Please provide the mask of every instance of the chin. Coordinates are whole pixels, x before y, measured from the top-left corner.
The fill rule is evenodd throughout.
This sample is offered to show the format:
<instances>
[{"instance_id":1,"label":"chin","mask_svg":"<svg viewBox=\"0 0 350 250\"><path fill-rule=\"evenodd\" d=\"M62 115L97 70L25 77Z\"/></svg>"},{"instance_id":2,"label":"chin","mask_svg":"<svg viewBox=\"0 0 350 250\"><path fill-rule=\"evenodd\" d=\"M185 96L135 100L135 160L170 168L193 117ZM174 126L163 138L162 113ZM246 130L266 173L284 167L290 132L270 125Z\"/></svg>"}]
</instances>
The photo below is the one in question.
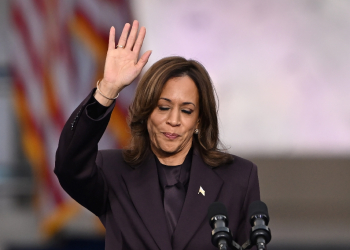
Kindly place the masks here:
<instances>
[{"instance_id":1,"label":"chin","mask_svg":"<svg viewBox=\"0 0 350 250\"><path fill-rule=\"evenodd\" d=\"M156 150L165 154L173 155L178 153L182 151L186 147L183 142L184 141L166 141L158 140L157 142L153 144L155 150Z\"/></svg>"},{"instance_id":2,"label":"chin","mask_svg":"<svg viewBox=\"0 0 350 250\"><path fill-rule=\"evenodd\" d=\"M160 147L159 149L165 153L169 154L173 154L178 152L178 148L176 147Z\"/></svg>"},{"instance_id":3,"label":"chin","mask_svg":"<svg viewBox=\"0 0 350 250\"><path fill-rule=\"evenodd\" d=\"M163 143L165 144L160 144L158 150L159 150L165 153L170 154L174 154L180 151L181 151L180 145L174 145L174 143Z\"/></svg>"}]
</instances>

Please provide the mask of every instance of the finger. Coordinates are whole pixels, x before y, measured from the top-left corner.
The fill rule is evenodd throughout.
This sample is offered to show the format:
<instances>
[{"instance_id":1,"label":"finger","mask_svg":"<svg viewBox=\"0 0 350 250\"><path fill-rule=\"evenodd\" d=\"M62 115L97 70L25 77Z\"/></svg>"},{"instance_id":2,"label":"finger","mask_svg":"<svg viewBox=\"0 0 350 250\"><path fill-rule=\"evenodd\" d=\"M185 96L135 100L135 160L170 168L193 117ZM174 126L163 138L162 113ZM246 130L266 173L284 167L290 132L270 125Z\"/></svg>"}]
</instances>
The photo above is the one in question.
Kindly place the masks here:
<instances>
[{"instance_id":1,"label":"finger","mask_svg":"<svg viewBox=\"0 0 350 250\"><path fill-rule=\"evenodd\" d=\"M146 30L145 27L141 27L136 41L134 46L133 51L138 55L140 51L146 34Z\"/></svg>"},{"instance_id":2,"label":"finger","mask_svg":"<svg viewBox=\"0 0 350 250\"><path fill-rule=\"evenodd\" d=\"M115 47L115 28L112 26L110 29L109 36L108 49L114 49Z\"/></svg>"},{"instance_id":3,"label":"finger","mask_svg":"<svg viewBox=\"0 0 350 250\"><path fill-rule=\"evenodd\" d=\"M125 48L127 48L131 50L132 50L133 47L136 39L138 29L139 25L138 21L136 19L133 23L129 36L127 40L127 44L126 44Z\"/></svg>"},{"instance_id":4,"label":"finger","mask_svg":"<svg viewBox=\"0 0 350 250\"><path fill-rule=\"evenodd\" d=\"M148 61L149 58L152 52L151 50L147 51L141 56L141 57L137 63L136 66L140 72L142 69Z\"/></svg>"},{"instance_id":5,"label":"finger","mask_svg":"<svg viewBox=\"0 0 350 250\"><path fill-rule=\"evenodd\" d=\"M128 23L127 22L124 26L123 30L118 42L118 45L125 46L127 40L128 34L130 28L130 24Z\"/></svg>"}]
</instances>

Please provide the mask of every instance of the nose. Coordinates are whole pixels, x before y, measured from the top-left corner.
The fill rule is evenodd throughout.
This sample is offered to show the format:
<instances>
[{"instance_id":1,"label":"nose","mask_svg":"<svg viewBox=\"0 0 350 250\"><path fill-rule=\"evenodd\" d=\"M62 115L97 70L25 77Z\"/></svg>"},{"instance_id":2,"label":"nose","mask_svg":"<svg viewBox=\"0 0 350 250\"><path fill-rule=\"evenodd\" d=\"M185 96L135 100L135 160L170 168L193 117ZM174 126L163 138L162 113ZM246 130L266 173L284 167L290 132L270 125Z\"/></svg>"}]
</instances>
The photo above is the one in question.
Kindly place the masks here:
<instances>
[{"instance_id":1,"label":"nose","mask_svg":"<svg viewBox=\"0 0 350 250\"><path fill-rule=\"evenodd\" d=\"M180 112L175 109L172 109L169 113L167 120L167 124L168 124L175 127L175 126L179 126L180 124Z\"/></svg>"}]
</instances>

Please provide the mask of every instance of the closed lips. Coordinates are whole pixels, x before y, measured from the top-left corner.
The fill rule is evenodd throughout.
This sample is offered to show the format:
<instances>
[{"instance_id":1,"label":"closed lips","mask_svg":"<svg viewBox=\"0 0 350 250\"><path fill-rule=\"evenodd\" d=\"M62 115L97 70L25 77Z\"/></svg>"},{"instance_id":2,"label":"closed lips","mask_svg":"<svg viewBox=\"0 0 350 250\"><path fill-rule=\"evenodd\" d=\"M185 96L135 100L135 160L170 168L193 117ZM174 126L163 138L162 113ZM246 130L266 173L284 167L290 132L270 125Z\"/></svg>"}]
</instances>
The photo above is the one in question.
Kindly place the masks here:
<instances>
[{"instance_id":1,"label":"closed lips","mask_svg":"<svg viewBox=\"0 0 350 250\"><path fill-rule=\"evenodd\" d=\"M171 139L174 139L178 137L180 135L173 133L163 133L165 136Z\"/></svg>"}]
</instances>

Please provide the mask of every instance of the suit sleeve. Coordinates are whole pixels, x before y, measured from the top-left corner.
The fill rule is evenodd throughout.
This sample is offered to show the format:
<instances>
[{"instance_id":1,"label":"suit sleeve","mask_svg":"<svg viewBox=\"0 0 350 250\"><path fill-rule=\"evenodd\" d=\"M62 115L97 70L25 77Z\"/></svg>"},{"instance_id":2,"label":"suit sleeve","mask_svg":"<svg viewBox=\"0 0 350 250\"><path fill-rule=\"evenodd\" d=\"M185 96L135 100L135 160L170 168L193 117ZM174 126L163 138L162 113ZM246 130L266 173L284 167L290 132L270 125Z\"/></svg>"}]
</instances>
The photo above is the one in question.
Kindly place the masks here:
<instances>
[{"instance_id":1,"label":"suit sleeve","mask_svg":"<svg viewBox=\"0 0 350 250\"><path fill-rule=\"evenodd\" d=\"M89 109L92 110L96 101L93 96L95 88L84 101L77 108L70 117L64 127L59 140L59 144L56 153L55 167L54 171L57 176L60 183L63 188L72 198L98 216L105 212L108 201L108 186L103 173L100 167L103 165L103 159L98 153L98 143L102 136L108 124L115 103L108 107L103 114L97 116L93 114L93 119L89 114Z\"/></svg>"},{"instance_id":2,"label":"suit sleeve","mask_svg":"<svg viewBox=\"0 0 350 250\"><path fill-rule=\"evenodd\" d=\"M257 167L256 165L252 163L252 166L250 174L246 193L245 198L241 212L241 217L240 224L238 229L237 242L241 245L242 245L248 240L250 236L251 226L247 217L248 217L248 213L249 205L254 201L260 200L260 193L258 175L257 171ZM255 246L250 249L256 250L257 248Z\"/></svg>"}]
</instances>

